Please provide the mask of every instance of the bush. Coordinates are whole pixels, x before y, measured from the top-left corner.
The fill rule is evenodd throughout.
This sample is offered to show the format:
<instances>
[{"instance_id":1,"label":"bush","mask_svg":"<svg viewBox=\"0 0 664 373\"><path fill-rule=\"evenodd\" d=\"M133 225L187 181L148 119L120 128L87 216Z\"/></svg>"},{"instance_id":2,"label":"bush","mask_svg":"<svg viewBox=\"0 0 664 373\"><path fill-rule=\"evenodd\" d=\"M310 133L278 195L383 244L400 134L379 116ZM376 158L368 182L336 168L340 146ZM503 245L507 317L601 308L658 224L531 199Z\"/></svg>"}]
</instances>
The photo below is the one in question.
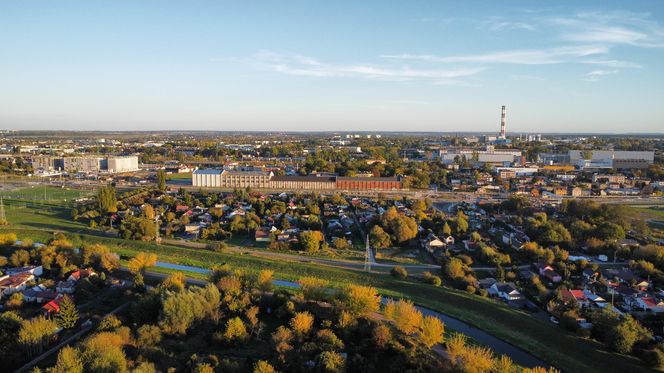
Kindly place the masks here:
<instances>
[{"instance_id":1,"label":"bush","mask_svg":"<svg viewBox=\"0 0 664 373\"><path fill-rule=\"evenodd\" d=\"M424 282L435 286L439 286L443 283L440 277L436 275L434 275L427 271L423 273L423 276Z\"/></svg>"},{"instance_id":2,"label":"bush","mask_svg":"<svg viewBox=\"0 0 664 373\"><path fill-rule=\"evenodd\" d=\"M207 244L206 247L208 250L221 253L225 252L228 246L225 242L221 241L217 242L212 242Z\"/></svg>"},{"instance_id":3,"label":"bush","mask_svg":"<svg viewBox=\"0 0 664 373\"><path fill-rule=\"evenodd\" d=\"M392 276L393 276L400 279L406 279L408 276L408 274L405 268L401 266L396 266L392 268L390 272Z\"/></svg>"}]
</instances>

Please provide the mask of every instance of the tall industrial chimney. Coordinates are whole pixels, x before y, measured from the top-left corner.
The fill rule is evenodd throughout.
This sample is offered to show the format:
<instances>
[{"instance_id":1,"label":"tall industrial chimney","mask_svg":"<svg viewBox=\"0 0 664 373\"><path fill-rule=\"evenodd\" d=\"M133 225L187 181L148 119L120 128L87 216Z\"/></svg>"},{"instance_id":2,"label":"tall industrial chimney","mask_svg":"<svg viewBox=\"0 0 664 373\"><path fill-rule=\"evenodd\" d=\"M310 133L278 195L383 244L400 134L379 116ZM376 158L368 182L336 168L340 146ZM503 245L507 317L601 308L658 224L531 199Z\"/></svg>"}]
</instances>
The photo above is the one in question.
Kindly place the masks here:
<instances>
[{"instance_id":1,"label":"tall industrial chimney","mask_svg":"<svg viewBox=\"0 0 664 373\"><path fill-rule=\"evenodd\" d=\"M501 115L501 123L500 138L502 139L506 139L506 106L504 105L502 106Z\"/></svg>"}]
</instances>

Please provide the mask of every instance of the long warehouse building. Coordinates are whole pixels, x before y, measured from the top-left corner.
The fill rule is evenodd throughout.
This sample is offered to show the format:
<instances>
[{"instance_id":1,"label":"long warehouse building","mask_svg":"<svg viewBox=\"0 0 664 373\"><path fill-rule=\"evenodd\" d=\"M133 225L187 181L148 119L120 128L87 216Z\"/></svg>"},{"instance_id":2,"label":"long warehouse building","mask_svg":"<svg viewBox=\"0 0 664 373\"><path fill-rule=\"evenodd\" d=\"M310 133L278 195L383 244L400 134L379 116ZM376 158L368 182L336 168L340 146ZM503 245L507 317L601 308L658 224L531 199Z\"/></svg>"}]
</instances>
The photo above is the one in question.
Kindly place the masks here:
<instances>
[{"instance_id":1,"label":"long warehouse building","mask_svg":"<svg viewBox=\"0 0 664 373\"><path fill-rule=\"evenodd\" d=\"M284 190L333 190L337 189L344 190L402 190L402 182L397 177L350 177L328 176L321 177L317 176L275 176L272 172L260 171L233 171L213 169L200 169L194 171L192 175L192 185L196 187L209 188L246 188Z\"/></svg>"}]
</instances>

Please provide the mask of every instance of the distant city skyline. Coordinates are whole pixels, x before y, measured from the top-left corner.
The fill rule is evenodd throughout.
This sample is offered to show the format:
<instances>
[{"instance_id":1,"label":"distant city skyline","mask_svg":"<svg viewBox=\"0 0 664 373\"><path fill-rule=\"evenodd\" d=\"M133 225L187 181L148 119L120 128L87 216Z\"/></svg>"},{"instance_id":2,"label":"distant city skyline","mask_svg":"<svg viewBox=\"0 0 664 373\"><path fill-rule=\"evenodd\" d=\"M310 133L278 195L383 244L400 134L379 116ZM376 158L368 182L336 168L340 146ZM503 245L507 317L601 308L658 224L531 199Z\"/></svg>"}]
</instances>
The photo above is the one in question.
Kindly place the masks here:
<instances>
[{"instance_id":1,"label":"distant city skyline","mask_svg":"<svg viewBox=\"0 0 664 373\"><path fill-rule=\"evenodd\" d=\"M402 132L470 132L499 133L501 105L507 105L507 134L540 133L663 133L664 127L664 1L564 1L542 5L527 1L426 2L422 1L385 2L229 1L124 1L102 2L70 1L4 1L0 3L0 130L152 130Z\"/></svg>"}]
</instances>

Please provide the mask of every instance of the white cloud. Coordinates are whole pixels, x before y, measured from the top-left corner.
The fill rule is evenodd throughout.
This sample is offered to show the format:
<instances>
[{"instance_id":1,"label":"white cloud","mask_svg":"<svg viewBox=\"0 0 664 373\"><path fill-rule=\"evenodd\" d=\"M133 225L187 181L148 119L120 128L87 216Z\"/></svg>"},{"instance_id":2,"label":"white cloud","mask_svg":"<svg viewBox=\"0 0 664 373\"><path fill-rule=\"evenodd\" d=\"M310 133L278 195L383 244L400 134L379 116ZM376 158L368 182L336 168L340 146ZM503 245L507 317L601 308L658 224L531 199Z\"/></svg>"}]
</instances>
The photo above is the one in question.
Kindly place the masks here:
<instances>
[{"instance_id":1,"label":"white cloud","mask_svg":"<svg viewBox=\"0 0 664 373\"><path fill-rule=\"evenodd\" d=\"M534 31L538 28L534 24L527 22L517 21L513 21L507 20L501 17L490 17L480 23L480 28L484 28L495 32L499 31L512 30L519 30Z\"/></svg>"},{"instance_id":2,"label":"white cloud","mask_svg":"<svg viewBox=\"0 0 664 373\"><path fill-rule=\"evenodd\" d=\"M586 74L584 80L591 82L595 82L597 81L604 76L616 74L620 71L618 70L593 70Z\"/></svg>"},{"instance_id":3,"label":"white cloud","mask_svg":"<svg viewBox=\"0 0 664 373\"><path fill-rule=\"evenodd\" d=\"M621 44L650 48L664 48L664 27L658 22L651 20L649 14L645 14L614 11L616 12L589 12L579 13L571 17L556 17L550 20L554 26L561 28L561 35L564 40L586 43Z\"/></svg>"},{"instance_id":4,"label":"white cloud","mask_svg":"<svg viewBox=\"0 0 664 373\"><path fill-rule=\"evenodd\" d=\"M629 61L613 60L584 60L580 63L595 65L599 65L616 68L629 68L638 69L643 67L642 65L634 63Z\"/></svg>"},{"instance_id":5,"label":"white cloud","mask_svg":"<svg viewBox=\"0 0 664 373\"><path fill-rule=\"evenodd\" d=\"M553 48L503 51L483 54L469 55L445 56L404 54L396 55L385 55L381 57L388 59L415 60L428 62L449 63L476 63L493 64L497 63L508 64L540 65L545 64L555 64L567 62L573 62L582 57L601 55L605 54L609 52L609 48L605 46L585 45L580 46L569 46Z\"/></svg>"},{"instance_id":6,"label":"white cloud","mask_svg":"<svg viewBox=\"0 0 664 373\"><path fill-rule=\"evenodd\" d=\"M428 69L396 66L381 66L369 64L338 64L324 63L310 57L296 54L280 54L262 51L255 55L256 59L262 64L277 72L290 75L317 77L354 77L398 81L422 80L434 83L451 79L467 77L478 74L484 67L467 67L438 69L432 68Z\"/></svg>"}]
</instances>

